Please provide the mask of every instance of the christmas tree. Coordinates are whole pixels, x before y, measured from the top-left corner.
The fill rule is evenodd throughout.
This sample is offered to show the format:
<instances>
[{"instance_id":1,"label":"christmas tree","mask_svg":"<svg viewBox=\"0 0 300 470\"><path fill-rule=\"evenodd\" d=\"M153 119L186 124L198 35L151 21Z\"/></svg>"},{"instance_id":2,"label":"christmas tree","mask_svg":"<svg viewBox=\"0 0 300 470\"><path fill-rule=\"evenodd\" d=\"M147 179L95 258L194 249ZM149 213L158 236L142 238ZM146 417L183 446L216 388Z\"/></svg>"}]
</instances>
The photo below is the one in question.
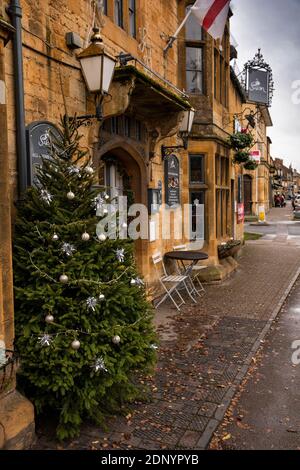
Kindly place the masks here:
<instances>
[{"instance_id":1,"label":"christmas tree","mask_svg":"<svg viewBox=\"0 0 300 470\"><path fill-rule=\"evenodd\" d=\"M50 158L42 158L42 164L37 171L37 184L26 191L23 200L19 203L14 240L15 322L16 328L16 347L21 359L19 382L25 392L35 405L38 414L49 409L58 413L57 437L61 439L77 436L82 420L86 417L91 417L101 423L108 412L114 412L121 405L135 398L138 391L137 373L149 373L155 361L156 338L152 323L152 309L147 300L143 282L138 276L135 265L133 251L133 242L119 235L113 239L95 227L100 221L113 219L118 228L120 213L110 209L116 201L111 201L105 189L95 187L94 171L88 151L81 148L76 119L63 118L62 123L62 139L52 136L49 141ZM126 222L120 228L126 231Z\"/></svg>"}]
</instances>

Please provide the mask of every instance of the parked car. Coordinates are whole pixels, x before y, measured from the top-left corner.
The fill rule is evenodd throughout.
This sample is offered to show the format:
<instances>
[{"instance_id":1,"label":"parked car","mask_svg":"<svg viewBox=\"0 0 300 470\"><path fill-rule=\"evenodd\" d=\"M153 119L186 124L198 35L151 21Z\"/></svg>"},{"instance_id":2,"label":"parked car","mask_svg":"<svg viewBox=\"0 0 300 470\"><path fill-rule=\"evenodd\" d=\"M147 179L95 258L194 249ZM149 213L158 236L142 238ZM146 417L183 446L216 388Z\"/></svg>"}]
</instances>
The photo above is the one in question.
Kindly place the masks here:
<instances>
[{"instance_id":1,"label":"parked car","mask_svg":"<svg viewBox=\"0 0 300 470\"><path fill-rule=\"evenodd\" d=\"M295 208L300 207L300 195L297 195L294 200L294 206Z\"/></svg>"}]
</instances>

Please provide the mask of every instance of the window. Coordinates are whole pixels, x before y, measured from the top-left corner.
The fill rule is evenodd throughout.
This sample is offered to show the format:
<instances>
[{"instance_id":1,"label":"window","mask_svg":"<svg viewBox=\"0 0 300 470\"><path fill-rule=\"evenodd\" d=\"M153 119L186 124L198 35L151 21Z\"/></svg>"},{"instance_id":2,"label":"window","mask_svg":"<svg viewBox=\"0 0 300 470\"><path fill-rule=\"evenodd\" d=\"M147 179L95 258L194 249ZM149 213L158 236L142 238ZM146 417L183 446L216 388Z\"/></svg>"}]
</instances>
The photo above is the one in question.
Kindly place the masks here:
<instances>
[{"instance_id":1,"label":"window","mask_svg":"<svg viewBox=\"0 0 300 470\"><path fill-rule=\"evenodd\" d=\"M214 53L214 96L224 107L228 107L228 88L230 68L229 62L230 60L229 48L230 44L230 39L229 34L226 28L223 37L222 43L219 48L215 48Z\"/></svg>"},{"instance_id":2,"label":"window","mask_svg":"<svg viewBox=\"0 0 300 470\"><path fill-rule=\"evenodd\" d=\"M186 47L186 88L189 93L198 94L203 94L203 52L202 48L198 47Z\"/></svg>"},{"instance_id":3,"label":"window","mask_svg":"<svg viewBox=\"0 0 300 470\"><path fill-rule=\"evenodd\" d=\"M130 117L126 116L124 116L124 135L129 138L131 134L131 121Z\"/></svg>"},{"instance_id":4,"label":"window","mask_svg":"<svg viewBox=\"0 0 300 470\"><path fill-rule=\"evenodd\" d=\"M141 141L142 139L142 125L140 121L136 120L135 122L136 126L136 140Z\"/></svg>"},{"instance_id":5,"label":"window","mask_svg":"<svg viewBox=\"0 0 300 470\"><path fill-rule=\"evenodd\" d=\"M214 96L217 100L217 75L218 59L218 55L217 51L214 51Z\"/></svg>"},{"instance_id":6,"label":"window","mask_svg":"<svg viewBox=\"0 0 300 470\"><path fill-rule=\"evenodd\" d=\"M114 0L114 9L115 23L122 28L123 28L123 0Z\"/></svg>"},{"instance_id":7,"label":"window","mask_svg":"<svg viewBox=\"0 0 300 470\"><path fill-rule=\"evenodd\" d=\"M136 1L134 0L129 0L129 32L132 37L136 37Z\"/></svg>"},{"instance_id":8,"label":"window","mask_svg":"<svg viewBox=\"0 0 300 470\"><path fill-rule=\"evenodd\" d=\"M205 180L204 171L204 156L202 155L189 155L190 169L190 184L203 184Z\"/></svg>"},{"instance_id":9,"label":"window","mask_svg":"<svg viewBox=\"0 0 300 470\"><path fill-rule=\"evenodd\" d=\"M204 214L203 207L205 204L205 190L200 191L196 190L190 192L190 203L192 207L191 234L191 239L201 240L205 239L205 229ZM202 206L202 210L196 209L200 205Z\"/></svg>"},{"instance_id":10,"label":"window","mask_svg":"<svg viewBox=\"0 0 300 470\"><path fill-rule=\"evenodd\" d=\"M230 235L231 215L230 208L231 210L230 201L230 192L229 183L230 185L229 165L230 161L228 157L220 156L218 153L215 157L216 164L215 165L215 177L217 189L216 190L216 224L217 238L223 238Z\"/></svg>"},{"instance_id":11,"label":"window","mask_svg":"<svg viewBox=\"0 0 300 470\"><path fill-rule=\"evenodd\" d=\"M194 94L202 94L203 92L203 54L205 42L203 40L203 32L201 27L193 14L188 17L185 27L185 38L186 66L186 82L185 87L188 92ZM191 4L186 9L186 13L190 12Z\"/></svg>"},{"instance_id":12,"label":"window","mask_svg":"<svg viewBox=\"0 0 300 470\"><path fill-rule=\"evenodd\" d=\"M103 0L103 12L106 16L108 12L107 4L107 0Z\"/></svg>"},{"instance_id":13,"label":"window","mask_svg":"<svg viewBox=\"0 0 300 470\"><path fill-rule=\"evenodd\" d=\"M192 207L191 217L190 232L190 240L201 240L205 239L205 195L207 187L205 184L205 156L202 154L189 154L189 185L190 203Z\"/></svg>"},{"instance_id":14,"label":"window","mask_svg":"<svg viewBox=\"0 0 300 470\"><path fill-rule=\"evenodd\" d=\"M119 134L119 121L118 117L114 117L112 118L111 119L111 133L114 134Z\"/></svg>"}]
</instances>

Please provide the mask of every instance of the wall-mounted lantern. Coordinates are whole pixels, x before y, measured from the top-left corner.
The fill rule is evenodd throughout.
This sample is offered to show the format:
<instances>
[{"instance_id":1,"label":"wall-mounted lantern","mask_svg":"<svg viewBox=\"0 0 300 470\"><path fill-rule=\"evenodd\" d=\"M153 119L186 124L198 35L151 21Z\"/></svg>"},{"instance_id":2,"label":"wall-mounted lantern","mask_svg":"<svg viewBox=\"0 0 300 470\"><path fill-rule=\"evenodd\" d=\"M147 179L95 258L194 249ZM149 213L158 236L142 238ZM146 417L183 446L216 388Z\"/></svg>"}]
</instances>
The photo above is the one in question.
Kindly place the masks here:
<instances>
[{"instance_id":1,"label":"wall-mounted lantern","mask_svg":"<svg viewBox=\"0 0 300 470\"><path fill-rule=\"evenodd\" d=\"M164 146L164 145L161 147L162 157L163 160L172 154L173 150L183 149L187 150L188 146L188 139L192 129L195 114L195 110L192 108L189 109L183 112L183 118L180 124L179 131L179 135L183 142L183 145L179 146Z\"/></svg>"},{"instance_id":2,"label":"wall-mounted lantern","mask_svg":"<svg viewBox=\"0 0 300 470\"><path fill-rule=\"evenodd\" d=\"M77 56L81 66L81 68L86 85L89 92L95 94L96 108L96 114L94 115L79 116L75 119L79 120L79 125L93 118L103 121L102 110L102 105L103 99L108 93L113 77L116 63L116 59L106 51L101 37L99 28L93 28L93 33L90 45Z\"/></svg>"}]
</instances>

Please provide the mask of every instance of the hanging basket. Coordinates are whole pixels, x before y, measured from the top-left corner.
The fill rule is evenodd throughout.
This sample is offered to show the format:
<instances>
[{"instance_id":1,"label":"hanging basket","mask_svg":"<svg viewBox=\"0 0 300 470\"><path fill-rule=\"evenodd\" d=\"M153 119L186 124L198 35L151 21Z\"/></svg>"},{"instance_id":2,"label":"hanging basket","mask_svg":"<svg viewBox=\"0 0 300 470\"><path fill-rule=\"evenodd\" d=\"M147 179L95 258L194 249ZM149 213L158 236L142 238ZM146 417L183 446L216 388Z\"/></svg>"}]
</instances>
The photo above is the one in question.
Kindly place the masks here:
<instances>
[{"instance_id":1,"label":"hanging basket","mask_svg":"<svg viewBox=\"0 0 300 470\"><path fill-rule=\"evenodd\" d=\"M231 147L231 148L237 150L235 151L242 150L248 148L252 148L254 140L252 134L248 133L237 132L237 133L231 135L228 140Z\"/></svg>"},{"instance_id":2,"label":"hanging basket","mask_svg":"<svg viewBox=\"0 0 300 470\"><path fill-rule=\"evenodd\" d=\"M257 169L258 168L258 164L255 162L250 160L250 161L244 164L244 169L249 171L253 171Z\"/></svg>"},{"instance_id":3,"label":"hanging basket","mask_svg":"<svg viewBox=\"0 0 300 470\"><path fill-rule=\"evenodd\" d=\"M0 395L1 395L9 391L13 386L15 377L19 364L18 356L16 355L14 351L10 350L6 350L6 362L0 366Z\"/></svg>"},{"instance_id":4,"label":"hanging basket","mask_svg":"<svg viewBox=\"0 0 300 470\"><path fill-rule=\"evenodd\" d=\"M234 157L234 163L240 164L243 163L247 163L249 160L250 155L248 151L241 151L243 150L236 152L235 156Z\"/></svg>"}]
</instances>

